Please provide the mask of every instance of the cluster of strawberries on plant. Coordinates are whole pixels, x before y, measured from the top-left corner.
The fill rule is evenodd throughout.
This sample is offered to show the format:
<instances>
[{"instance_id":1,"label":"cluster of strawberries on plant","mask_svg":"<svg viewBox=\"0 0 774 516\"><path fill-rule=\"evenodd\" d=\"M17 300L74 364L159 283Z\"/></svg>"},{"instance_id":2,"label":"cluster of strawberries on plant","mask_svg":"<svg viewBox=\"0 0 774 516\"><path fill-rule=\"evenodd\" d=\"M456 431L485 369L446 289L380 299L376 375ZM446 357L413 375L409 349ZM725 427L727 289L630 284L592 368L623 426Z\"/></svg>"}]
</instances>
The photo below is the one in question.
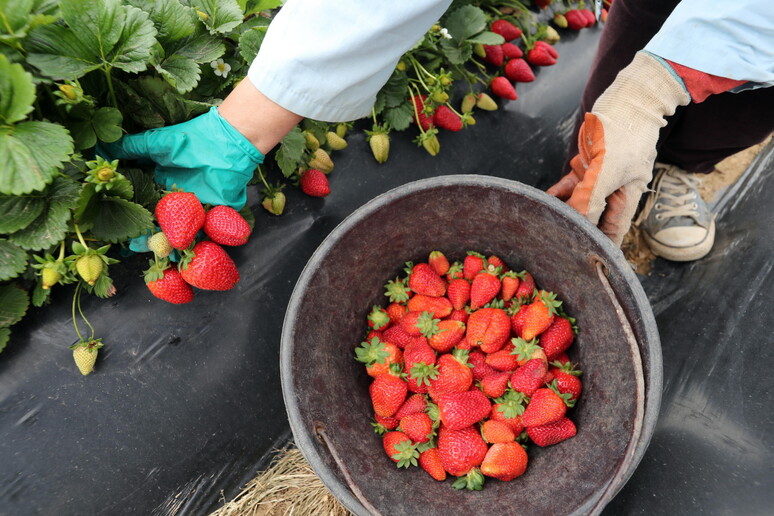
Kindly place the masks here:
<instances>
[{"instance_id":1,"label":"cluster of strawberries on plant","mask_svg":"<svg viewBox=\"0 0 774 516\"><path fill-rule=\"evenodd\" d=\"M356 359L365 364L367 373L373 378L369 390L374 412L374 429L382 436L384 452L400 467L419 466L437 480L444 481L448 475L458 477L453 487L481 490L485 475L508 482L526 472L528 458L525 449L527 441L542 447L556 444L576 435L576 427L566 411L575 404L583 388L577 371L567 355L577 330L572 319L565 314L554 293L538 289L530 272L511 270L500 258L469 251L462 261L451 263L441 251L431 252L426 263L407 264L405 277L397 277L386 284L387 307L374 306L367 316L369 334L355 351Z\"/></svg>"},{"instance_id":2,"label":"cluster of strawberries on plant","mask_svg":"<svg viewBox=\"0 0 774 516\"><path fill-rule=\"evenodd\" d=\"M192 301L194 294L193 287L204 290L224 291L233 288L241 277L234 262L222 246L238 246L247 243L252 230L248 222L232 207L220 205L206 210L194 193L178 192L169 192L158 201L154 213L161 231L155 233L148 239L148 248L155 254L145 275L146 286L154 296L174 304L183 304ZM181 253L181 259L176 265L168 258L175 249ZM209 240L196 240L201 230Z\"/></svg>"}]
</instances>

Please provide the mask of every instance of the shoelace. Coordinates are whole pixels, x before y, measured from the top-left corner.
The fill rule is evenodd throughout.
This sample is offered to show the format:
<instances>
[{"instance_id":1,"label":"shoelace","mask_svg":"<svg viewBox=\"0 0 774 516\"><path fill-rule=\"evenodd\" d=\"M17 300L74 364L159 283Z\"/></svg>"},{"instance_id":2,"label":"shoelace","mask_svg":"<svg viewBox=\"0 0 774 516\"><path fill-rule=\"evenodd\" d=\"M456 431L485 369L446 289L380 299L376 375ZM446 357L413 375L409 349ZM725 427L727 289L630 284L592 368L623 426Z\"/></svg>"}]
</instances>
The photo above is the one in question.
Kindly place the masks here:
<instances>
[{"instance_id":1,"label":"shoelace","mask_svg":"<svg viewBox=\"0 0 774 516\"><path fill-rule=\"evenodd\" d=\"M654 194L648 197L646 203L634 224L638 226L645 220L653 208L661 212L656 214L655 219L660 220L667 218L686 216L698 219L698 205L695 201L696 188L701 184L701 180L691 175L684 174L668 169L663 175Z\"/></svg>"}]
</instances>

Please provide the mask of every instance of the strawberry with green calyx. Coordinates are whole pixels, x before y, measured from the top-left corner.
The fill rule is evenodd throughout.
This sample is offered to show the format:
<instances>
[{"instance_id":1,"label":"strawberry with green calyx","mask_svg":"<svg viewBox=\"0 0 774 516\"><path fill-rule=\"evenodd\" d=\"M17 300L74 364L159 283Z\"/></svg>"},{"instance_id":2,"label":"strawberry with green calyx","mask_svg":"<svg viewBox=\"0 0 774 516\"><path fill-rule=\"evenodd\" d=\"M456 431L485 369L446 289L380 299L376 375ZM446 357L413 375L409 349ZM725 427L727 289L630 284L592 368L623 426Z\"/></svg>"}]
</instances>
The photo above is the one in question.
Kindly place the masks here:
<instances>
[{"instance_id":1,"label":"strawberry with green calyx","mask_svg":"<svg viewBox=\"0 0 774 516\"><path fill-rule=\"evenodd\" d=\"M447 473L454 476L465 476L480 465L486 454L488 447L477 429L472 426L457 430L451 430L441 425L438 432L437 444L443 466ZM466 482L461 487L470 489L469 485L475 485L476 481L470 484ZM479 487L483 485L483 475L477 483ZM468 480L473 481L474 473Z\"/></svg>"},{"instance_id":2,"label":"strawberry with green calyx","mask_svg":"<svg viewBox=\"0 0 774 516\"><path fill-rule=\"evenodd\" d=\"M255 170L264 186L261 192L262 200L262 206L270 213L278 216L283 213L286 203L286 198L282 190L286 184L279 182L273 185L269 184L264 175L260 164Z\"/></svg>"},{"instance_id":3,"label":"strawberry with green calyx","mask_svg":"<svg viewBox=\"0 0 774 516\"><path fill-rule=\"evenodd\" d=\"M463 113L471 113L476 106L477 96L473 93L469 93L464 96L459 110Z\"/></svg>"},{"instance_id":4,"label":"strawberry with green calyx","mask_svg":"<svg viewBox=\"0 0 774 516\"><path fill-rule=\"evenodd\" d=\"M543 447L550 446L559 443L576 435L577 431L575 424L568 417L564 417L555 422L540 426L536 426L528 427L526 431L529 438L537 445Z\"/></svg>"},{"instance_id":5,"label":"strawberry with green calyx","mask_svg":"<svg viewBox=\"0 0 774 516\"><path fill-rule=\"evenodd\" d=\"M174 249L163 232L155 232L148 240L147 245L148 249L154 253L158 258L165 258L169 256Z\"/></svg>"},{"instance_id":6,"label":"strawberry with green calyx","mask_svg":"<svg viewBox=\"0 0 774 516\"><path fill-rule=\"evenodd\" d=\"M522 417L522 421L527 428L534 426L541 426L555 422L564 417L567 409L566 399L567 395L561 395L553 388L545 387L537 390L532 396Z\"/></svg>"},{"instance_id":7,"label":"strawberry with green calyx","mask_svg":"<svg viewBox=\"0 0 774 516\"><path fill-rule=\"evenodd\" d=\"M502 349L487 354L485 360L486 364L499 371L507 372L511 372L518 368L518 359L512 354L513 350L513 345L507 342Z\"/></svg>"},{"instance_id":8,"label":"strawberry with green calyx","mask_svg":"<svg viewBox=\"0 0 774 516\"><path fill-rule=\"evenodd\" d=\"M494 111L498 110L498 105L487 93L483 92L478 94L477 99L476 106L480 109L487 111Z\"/></svg>"},{"instance_id":9,"label":"strawberry with green calyx","mask_svg":"<svg viewBox=\"0 0 774 516\"><path fill-rule=\"evenodd\" d=\"M467 325L466 339L469 346L474 347L479 346L484 353L492 353L500 350L507 341L510 335L511 327L510 319L504 310L496 308L481 308L471 314L468 320Z\"/></svg>"},{"instance_id":10,"label":"strawberry with green calyx","mask_svg":"<svg viewBox=\"0 0 774 516\"><path fill-rule=\"evenodd\" d=\"M544 291L540 291L532 303L523 307L522 310L525 310L522 332L519 336L526 340L530 340L544 332L552 324L557 313L557 308L561 305L561 301L556 301L556 294Z\"/></svg>"},{"instance_id":11,"label":"strawberry with green calyx","mask_svg":"<svg viewBox=\"0 0 774 516\"><path fill-rule=\"evenodd\" d=\"M448 477L441 461L440 454L437 447L429 447L420 450L419 462L419 466L429 474L434 479L438 481L444 481Z\"/></svg>"},{"instance_id":12,"label":"strawberry with green calyx","mask_svg":"<svg viewBox=\"0 0 774 516\"><path fill-rule=\"evenodd\" d=\"M466 323L455 320L443 320L438 323L438 333L431 335L428 339L429 346L439 353L447 353L459 343L464 337L466 330Z\"/></svg>"},{"instance_id":13,"label":"strawberry with green calyx","mask_svg":"<svg viewBox=\"0 0 774 516\"><path fill-rule=\"evenodd\" d=\"M467 361L468 352L464 350L456 349L450 354L444 354L439 357L436 362L438 369L438 375L435 379L431 379L428 392L432 400L436 400L443 394L454 392L463 392L468 390L472 384L473 380L472 373L472 366Z\"/></svg>"},{"instance_id":14,"label":"strawberry with green calyx","mask_svg":"<svg viewBox=\"0 0 774 516\"><path fill-rule=\"evenodd\" d=\"M419 456L416 446L405 433L398 431L391 431L383 435L383 447L386 453L391 460L396 463L398 468L406 468L418 465L417 461Z\"/></svg>"},{"instance_id":15,"label":"strawberry with green calyx","mask_svg":"<svg viewBox=\"0 0 774 516\"><path fill-rule=\"evenodd\" d=\"M513 389L509 388L503 396L494 400L495 402L489 416L490 420L500 421L506 423L513 430L515 435L519 435L524 430L524 425L521 418L525 410L525 406L526 398L524 394Z\"/></svg>"},{"instance_id":16,"label":"strawberry with green calyx","mask_svg":"<svg viewBox=\"0 0 774 516\"><path fill-rule=\"evenodd\" d=\"M73 358L75 363L82 375L86 376L92 372L98 356L98 350L103 346L102 339L93 339L93 338L86 341L82 340L69 348L73 350Z\"/></svg>"},{"instance_id":17,"label":"strawberry with green calyx","mask_svg":"<svg viewBox=\"0 0 774 516\"><path fill-rule=\"evenodd\" d=\"M334 164L328 153L323 148L319 148L314 151L311 159L309 160L307 168L319 170L326 175L330 174L334 168Z\"/></svg>"},{"instance_id":18,"label":"strawberry with green calyx","mask_svg":"<svg viewBox=\"0 0 774 516\"><path fill-rule=\"evenodd\" d=\"M474 277L481 271L485 269L485 259L483 255L474 251L468 251L463 263L463 277L469 281L473 281Z\"/></svg>"},{"instance_id":19,"label":"strawberry with green calyx","mask_svg":"<svg viewBox=\"0 0 774 516\"><path fill-rule=\"evenodd\" d=\"M155 217L171 245L176 249L180 250L187 249L193 242L196 235L203 226L206 215L202 205L193 193L181 192L170 192L162 197L157 204L155 210Z\"/></svg>"},{"instance_id":20,"label":"strawberry with green calyx","mask_svg":"<svg viewBox=\"0 0 774 516\"><path fill-rule=\"evenodd\" d=\"M568 408L574 406L582 391L582 383L579 377L583 372L574 368L576 367L571 363L552 362L549 371L553 378L551 384L556 386L557 391L562 395L569 394L567 401Z\"/></svg>"},{"instance_id":21,"label":"strawberry with green calyx","mask_svg":"<svg viewBox=\"0 0 774 516\"><path fill-rule=\"evenodd\" d=\"M455 310L461 310L467 305L471 298L471 282L463 278L456 278L449 281L447 288L447 297Z\"/></svg>"},{"instance_id":22,"label":"strawberry with green calyx","mask_svg":"<svg viewBox=\"0 0 774 516\"><path fill-rule=\"evenodd\" d=\"M352 124L348 122L341 122L336 124L335 131L336 135L340 137L340 138L344 138L346 135L348 131L352 126Z\"/></svg>"},{"instance_id":23,"label":"strawberry with green calyx","mask_svg":"<svg viewBox=\"0 0 774 516\"><path fill-rule=\"evenodd\" d=\"M445 297L434 297L421 294L416 294L408 301L407 306L408 311L428 312L434 317L438 319L444 318L451 314L453 308L451 302Z\"/></svg>"},{"instance_id":24,"label":"strawberry with green calyx","mask_svg":"<svg viewBox=\"0 0 774 516\"><path fill-rule=\"evenodd\" d=\"M396 429L399 423L398 419L394 417L387 417L389 418L382 417L377 414L374 414L374 421L370 423L374 432L378 435L383 436L387 432Z\"/></svg>"},{"instance_id":25,"label":"strawberry with green calyx","mask_svg":"<svg viewBox=\"0 0 774 516\"><path fill-rule=\"evenodd\" d=\"M435 272L440 276L444 276L448 271L450 267L450 264L443 252L435 250L430 253L428 259L428 263Z\"/></svg>"},{"instance_id":26,"label":"strawberry with green calyx","mask_svg":"<svg viewBox=\"0 0 774 516\"><path fill-rule=\"evenodd\" d=\"M516 292L514 296L518 299L531 299L536 289L536 285L533 276L525 270L518 273L520 279L520 283Z\"/></svg>"},{"instance_id":27,"label":"strawberry with green calyx","mask_svg":"<svg viewBox=\"0 0 774 516\"><path fill-rule=\"evenodd\" d=\"M371 131L366 131L367 139L372 153L376 161L381 164L387 161L389 156L390 146L389 128L375 123Z\"/></svg>"},{"instance_id":28,"label":"strawberry with green calyx","mask_svg":"<svg viewBox=\"0 0 774 516\"><path fill-rule=\"evenodd\" d=\"M158 298L173 304L184 304L193 300L194 294L190 285L184 280L176 267L170 264L169 260L163 258L160 260L150 260L150 266L144 273L144 277L146 285L152 294Z\"/></svg>"},{"instance_id":29,"label":"strawberry with green calyx","mask_svg":"<svg viewBox=\"0 0 774 516\"><path fill-rule=\"evenodd\" d=\"M483 60L487 63L492 65L498 67L502 66L504 62L504 54L501 45L488 45L484 44L483 47L485 55L484 54Z\"/></svg>"},{"instance_id":30,"label":"strawberry with green calyx","mask_svg":"<svg viewBox=\"0 0 774 516\"><path fill-rule=\"evenodd\" d=\"M386 310L378 305L374 305L368 315L367 320L369 328L376 330L384 330L390 325L391 321L390 317Z\"/></svg>"},{"instance_id":31,"label":"strawberry with green calyx","mask_svg":"<svg viewBox=\"0 0 774 516\"><path fill-rule=\"evenodd\" d=\"M389 353L382 363L378 359L376 362L366 366L366 371L368 375L374 378L382 374L389 372L394 363L398 365L395 367L402 367L403 361L403 354L402 350L392 343L380 340L380 345L385 352ZM370 338L367 342L373 342L375 337Z\"/></svg>"},{"instance_id":32,"label":"strawberry with green calyx","mask_svg":"<svg viewBox=\"0 0 774 516\"><path fill-rule=\"evenodd\" d=\"M482 436L486 442L490 444L512 442L516 440L516 435L510 426L504 422L490 419L488 419L482 424L481 429Z\"/></svg>"},{"instance_id":33,"label":"strawberry with green calyx","mask_svg":"<svg viewBox=\"0 0 774 516\"><path fill-rule=\"evenodd\" d=\"M553 21L555 25L561 28L568 28L569 24L569 21L565 14L561 13L562 12L558 12L554 14Z\"/></svg>"},{"instance_id":34,"label":"strawberry with green calyx","mask_svg":"<svg viewBox=\"0 0 774 516\"><path fill-rule=\"evenodd\" d=\"M33 255L33 258L37 263L31 266L39 271L41 288L44 290L48 290L55 285L61 282L67 282L72 281L67 278L68 268L65 262L65 242L61 241L59 256L56 260L51 254L47 253L43 256Z\"/></svg>"},{"instance_id":35,"label":"strawberry with green calyx","mask_svg":"<svg viewBox=\"0 0 774 516\"><path fill-rule=\"evenodd\" d=\"M500 277L501 285L500 297L506 302L510 301L515 295L518 289L520 282L519 274L513 271L507 271Z\"/></svg>"},{"instance_id":36,"label":"strawberry with green calyx","mask_svg":"<svg viewBox=\"0 0 774 516\"><path fill-rule=\"evenodd\" d=\"M521 366L525 364L530 360L534 359L538 359L547 364L548 360L545 351L538 344L538 340L535 338L529 341L519 337L511 339L511 343L513 346L512 354L516 356L518 365Z\"/></svg>"},{"instance_id":37,"label":"strawberry with green calyx","mask_svg":"<svg viewBox=\"0 0 774 516\"><path fill-rule=\"evenodd\" d=\"M117 171L119 160L108 161L97 155L95 160L84 162L87 167L86 174L84 181L93 184L95 192L117 190L119 195L128 189L128 197L131 197L132 185L130 181L122 174Z\"/></svg>"},{"instance_id":38,"label":"strawberry with green calyx","mask_svg":"<svg viewBox=\"0 0 774 516\"><path fill-rule=\"evenodd\" d=\"M383 341L378 337L374 336L362 342L355 350L355 359L360 362L366 365L366 367L370 367L376 364L386 364L391 355L390 351L387 348L387 343Z\"/></svg>"},{"instance_id":39,"label":"strawberry with green calyx","mask_svg":"<svg viewBox=\"0 0 774 516\"><path fill-rule=\"evenodd\" d=\"M375 413L383 417L390 417L394 415L406 399L408 391L408 384L401 376L401 367L397 364L391 364L389 372L375 377L369 388L369 392Z\"/></svg>"},{"instance_id":40,"label":"strawberry with green calyx","mask_svg":"<svg viewBox=\"0 0 774 516\"><path fill-rule=\"evenodd\" d=\"M525 58L528 63L534 66L550 66L556 64L559 55L553 46L544 41L535 41L526 54Z\"/></svg>"},{"instance_id":41,"label":"strawberry with green calyx","mask_svg":"<svg viewBox=\"0 0 774 516\"><path fill-rule=\"evenodd\" d=\"M299 183L302 191L306 194L312 197L325 197L330 194L330 187L329 182L325 174L319 170L311 168L302 171L299 179Z\"/></svg>"},{"instance_id":42,"label":"strawberry with green calyx","mask_svg":"<svg viewBox=\"0 0 774 516\"><path fill-rule=\"evenodd\" d=\"M540 334L540 345L545 351L548 361L552 361L567 350L573 343L575 334L573 327L572 322L563 317L555 317L552 323L545 331Z\"/></svg>"},{"instance_id":43,"label":"strawberry with green calyx","mask_svg":"<svg viewBox=\"0 0 774 516\"><path fill-rule=\"evenodd\" d=\"M442 297L446 292L447 284L445 280L435 272L429 264L425 263L418 263L412 269L409 278L408 284L410 289L417 294L421 294L432 297Z\"/></svg>"},{"instance_id":44,"label":"strawberry with green calyx","mask_svg":"<svg viewBox=\"0 0 774 516\"><path fill-rule=\"evenodd\" d=\"M438 131L434 126L422 133L413 141L423 148L432 156L436 156L440 151L440 142L437 137Z\"/></svg>"},{"instance_id":45,"label":"strawberry with green calyx","mask_svg":"<svg viewBox=\"0 0 774 516\"><path fill-rule=\"evenodd\" d=\"M438 376L438 369L435 365L436 359L436 354L429 346L425 337L417 337L408 344L404 350L404 366L409 375L406 377L409 391L417 393L424 393L428 390L431 380Z\"/></svg>"},{"instance_id":46,"label":"strawberry with green calyx","mask_svg":"<svg viewBox=\"0 0 774 516\"><path fill-rule=\"evenodd\" d=\"M501 282L497 272L497 268L489 264L486 269L476 274L472 281L470 295L470 306L472 310L477 310L485 305L495 298L500 291L501 287Z\"/></svg>"},{"instance_id":47,"label":"strawberry with green calyx","mask_svg":"<svg viewBox=\"0 0 774 516\"><path fill-rule=\"evenodd\" d=\"M462 262L458 261L454 261L450 266L446 274L446 279L450 282L455 279L464 279L463 270L463 266Z\"/></svg>"},{"instance_id":48,"label":"strawberry with green calyx","mask_svg":"<svg viewBox=\"0 0 774 516\"><path fill-rule=\"evenodd\" d=\"M437 325L438 320L433 318L432 314L428 312L408 311L399 322L399 326L408 334L414 337L423 335L428 336L437 333L438 329Z\"/></svg>"},{"instance_id":49,"label":"strawberry with green calyx","mask_svg":"<svg viewBox=\"0 0 774 516\"><path fill-rule=\"evenodd\" d=\"M414 110L414 118L413 122L416 123L422 132L427 131L433 127L433 122L432 118L434 110L431 104L427 102L427 95L421 94L423 95L413 94L410 99Z\"/></svg>"},{"instance_id":50,"label":"strawberry with green calyx","mask_svg":"<svg viewBox=\"0 0 774 516\"><path fill-rule=\"evenodd\" d=\"M504 481L510 481L520 476L526 471L528 462L528 457L526 452L520 444L515 442L508 442L506 443L495 443L489 449L481 465L481 471L484 475Z\"/></svg>"},{"instance_id":51,"label":"strawberry with green calyx","mask_svg":"<svg viewBox=\"0 0 774 516\"><path fill-rule=\"evenodd\" d=\"M206 212L203 228L204 232L212 241L221 245L232 246L237 246L244 245L248 240L252 230L249 224L239 212L233 208L224 205L220 205L212 208Z\"/></svg>"},{"instance_id":52,"label":"strawberry with green calyx","mask_svg":"<svg viewBox=\"0 0 774 516\"><path fill-rule=\"evenodd\" d=\"M501 98L517 101L518 96L513 85L509 80L509 79L503 76L498 76L493 78L489 86L492 93Z\"/></svg>"},{"instance_id":53,"label":"strawberry with green calyx","mask_svg":"<svg viewBox=\"0 0 774 516\"><path fill-rule=\"evenodd\" d=\"M510 384L513 389L529 397L533 396L544 384L544 379L548 369L546 363L538 359L531 359L513 372L510 378Z\"/></svg>"},{"instance_id":54,"label":"strawberry with green calyx","mask_svg":"<svg viewBox=\"0 0 774 516\"><path fill-rule=\"evenodd\" d=\"M88 247L80 231L79 225L75 225L75 229L78 240L73 242L71 247L73 254L63 260L69 263L70 270L76 272L84 282L93 287L103 273L107 270L107 266L118 262L118 260L107 257L106 254L111 245L107 245L94 249Z\"/></svg>"},{"instance_id":55,"label":"strawberry with green calyx","mask_svg":"<svg viewBox=\"0 0 774 516\"><path fill-rule=\"evenodd\" d=\"M479 468L473 468L466 474L456 479L452 485L454 489L462 490L463 489L481 491L483 487L485 480Z\"/></svg>"},{"instance_id":56,"label":"strawberry with green calyx","mask_svg":"<svg viewBox=\"0 0 774 516\"><path fill-rule=\"evenodd\" d=\"M223 291L232 289L240 280L240 276L235 264L223 248L214 242L203 241L198 243L190 250L184 251L179 267L180 272L184 280L192 286L201 289Z\"/></svg>"},{"instance_id":57,"label":"strawberry with green calyx","mask_svg":"<svg viewBox=\"0 0 774 516\"><path fill-rule=\"evenodd\" d=\"M414 443L426 443L434 436L433 423L429 416L425 412L406 415L400 419L398 430L404 432Z\"/></svg>"},{"instance_id":58,"label":"strawberry with green calyx","mask_svg":"<svg viewBox=\"0 0 774 516\"><path fill-rule=\"evenodd\" d=\"M313 152L317 150L320 146L320 143L316 136L309 130L303 130L302 134L304 138L306 148Z\"/></svg>"},{"instance_id":59,"label":"strawberry with green calyx","mask_svg":"<svg viewBox=\"0 0 774 516\"><path fill-rule=\"evenodd\" d=\"M328 144L332 150L337 151L342 150L348 146L347 142L344 138L339 136L336 132L328 131L326 134L326 139Z\"/></svg>"},{"instance_id":60,"label":"strawberry with green calyx","mask_svg":"<svg viewBox=\"0 0 774 516\"><path fill-rule=\"evenodd\" d=\"M384 295L387 296L390 302L404 303L408 301L411 294L407 280L397 277L393 280L390 280L384 285L385 291Z\"/></svg>"},{"instance_id":61,"label":"strawberry with green calyx","mask_svg":"<svg viewBox=\"0 0 774 516\"><path fill-rule=\"evenodd\" d=\"M482 392L476 389L460 392L449 392L438 397L436 401L439 409L441 422L447 428L451 430L459 430L470 426L480 421L490 413L491 409L491 404L487 396Z\"/></svg>"}]
</instances>

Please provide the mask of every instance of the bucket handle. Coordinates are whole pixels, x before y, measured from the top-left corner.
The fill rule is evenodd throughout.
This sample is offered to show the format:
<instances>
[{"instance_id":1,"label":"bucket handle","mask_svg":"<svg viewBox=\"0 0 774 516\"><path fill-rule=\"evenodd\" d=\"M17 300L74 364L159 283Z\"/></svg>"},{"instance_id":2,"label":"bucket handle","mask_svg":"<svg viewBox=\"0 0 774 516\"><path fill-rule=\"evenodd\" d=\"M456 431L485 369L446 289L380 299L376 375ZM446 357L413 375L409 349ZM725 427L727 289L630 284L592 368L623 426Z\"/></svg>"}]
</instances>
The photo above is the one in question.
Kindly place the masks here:
<instances>
[{"instance_id":1,"label":"bucket handle","mask_svg":"<svg viewBox=\"0 0 774 516\"><path fill-rule=\"evenodd\" d=\"M619 477L632 463L641 434L644 417L645 391L644 371L640 349L630 323L608 279L608 268L599 256L592 255L591 259L594 264L599 279L614 308L626 338L634 367L634 371L636 394L636 404L633 434L628 444L624 458L617 470L614 479ZM591 510L589 514L593 516L599 515L616 493L610 493L613 486L613 480L611 480L600 497Z\"/></svg>"},{"instance_id":2,"label":"bucket handle","mask_svg":"<svg viewBox=\"0 0 774 516\"><path fill-rule=\"evenodd\" d=\"M343 475L349 488L358 500L369 513L374 516L383 516L365 497L360 489L357 487L343 461L330 442L327 436L325 426L321 421L314 421L314 431L318 438L327 448Z\"/></svg>"}]
</instances>

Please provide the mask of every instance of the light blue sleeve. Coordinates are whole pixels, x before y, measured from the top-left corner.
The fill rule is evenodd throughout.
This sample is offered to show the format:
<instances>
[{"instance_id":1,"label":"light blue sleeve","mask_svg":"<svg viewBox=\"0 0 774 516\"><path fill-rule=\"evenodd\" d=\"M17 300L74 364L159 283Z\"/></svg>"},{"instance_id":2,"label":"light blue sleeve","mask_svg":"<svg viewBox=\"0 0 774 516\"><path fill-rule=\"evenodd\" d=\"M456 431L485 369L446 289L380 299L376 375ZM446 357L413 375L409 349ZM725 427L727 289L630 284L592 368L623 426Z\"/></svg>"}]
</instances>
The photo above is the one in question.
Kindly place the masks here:
<instances>
[{"instance_id":1,"label":"light blue sleeve","mask_svg":"<svg viewBox=\"0 0 774 516\"><path fill-rule=\"evenodd\" d=\"M401 55L417 42L448 8L452 0L403 0L386 2L382 0L287 0L270 25L257 57L250 66L248 77L258 90L285 109L305 117L330 122L354 120L370 114L377 93L389 78Z\"/></svg>"},{"instance_id":2,"label":"light blue sleeve","mask_svg":"<svg viewBox=\"0 0 774 516\"><path fill-rule=\"evenodd\" d=\"M659 31L646 46L645 50L663 58L699 71L722 77L753 82L765 86L774 86L774 0L682 0L677 6Z\"/></svg>"}]
</instances>

